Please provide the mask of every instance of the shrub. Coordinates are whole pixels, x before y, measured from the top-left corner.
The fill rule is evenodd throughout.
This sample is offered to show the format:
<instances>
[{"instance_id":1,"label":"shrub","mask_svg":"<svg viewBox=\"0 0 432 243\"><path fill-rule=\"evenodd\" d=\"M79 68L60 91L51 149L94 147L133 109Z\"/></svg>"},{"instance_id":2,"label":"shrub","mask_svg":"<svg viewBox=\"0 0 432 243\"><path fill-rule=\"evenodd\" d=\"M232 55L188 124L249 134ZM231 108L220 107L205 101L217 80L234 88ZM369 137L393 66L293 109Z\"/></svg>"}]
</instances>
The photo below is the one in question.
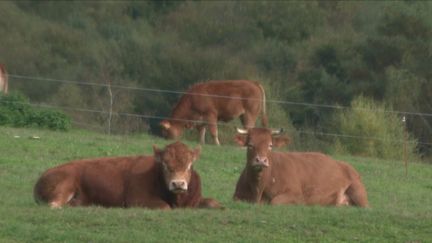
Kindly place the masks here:
<instances>
[{"instance_id":1,"label":"shrub","mask_svg":"<svg viewBox=\"0 0 432 243\"><path fill-rule=\"evenodd\" d=\"M70 118L60 111L43 109L38 109L31 106L27 98L20 94L16 94L4 95L0 94L0 125L8 125L18 127L28 127L30 126L34 127L47 128L54 130L68 130L70 127Z\"/></svg>"},{"instance_id":2,"label":"shrub","mask_svg":"<svg viewBox=\"0 0 432 243\"><path fill-rule=\"evenodd\" d=\"M14 94L6 95L0 94L0 125L26 126L27 115L31 112L31 108L28 102L27 98L20 94Z\"/></svg>"},{"instance_id":3,"label":"shrub","mask_svg":"<svg viewBox=\"0 0 432 243\"><path fill-rule=\"evenodd\" d=\"M407 153L408 157L412 159L417 159L415 151L417 143L418 142L409 135L405 138L404 125L401 118L396 113L386 112L392 108L361 96L353 100L351 104L351 109L341 111L335 115L334 123L336 128L334 132L346 135L346 137L337 137L334 145L336 152L347 152L351 154L365 156L387 159L393 159L402 160L404 151L404 140L406 139Z\"/></svg>"},{"instance_id":4,"label":"shrub","mask_svg":"<svg viewBox=\"0 0 432 243\"><path fill-rule=\"evenodd\" d=\"M68 130L70 126L70 119L63 113L58 111L52 110L41 110L39 111L33 111L28 117L28 124L34 126L36 126L42 128L46 128L54 130Z\"/></svg>"}]
</instances>

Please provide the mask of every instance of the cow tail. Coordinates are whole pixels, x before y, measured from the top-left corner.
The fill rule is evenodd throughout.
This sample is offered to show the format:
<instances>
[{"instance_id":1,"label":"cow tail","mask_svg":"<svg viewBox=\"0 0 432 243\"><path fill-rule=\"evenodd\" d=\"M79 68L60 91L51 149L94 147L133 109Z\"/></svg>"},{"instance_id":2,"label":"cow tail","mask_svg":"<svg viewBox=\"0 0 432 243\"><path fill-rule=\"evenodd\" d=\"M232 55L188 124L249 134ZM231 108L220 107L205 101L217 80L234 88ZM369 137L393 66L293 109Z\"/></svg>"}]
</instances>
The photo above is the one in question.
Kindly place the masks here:
<instances>
[{"instance_id":1,"label":"cow tail","mask_svg":"<svg viewBox=\"0 0 432 243\"><path fill-rule=\"evenodd\" d=\"M266 112L266 96L265 91L262 85L260 84L258 84L259 88L261 89L262 95L262 107L261 111L262 113L261 118L261 122L263 127L267 127L268 125L268 118Z\"/></svg>"}]
</instances>

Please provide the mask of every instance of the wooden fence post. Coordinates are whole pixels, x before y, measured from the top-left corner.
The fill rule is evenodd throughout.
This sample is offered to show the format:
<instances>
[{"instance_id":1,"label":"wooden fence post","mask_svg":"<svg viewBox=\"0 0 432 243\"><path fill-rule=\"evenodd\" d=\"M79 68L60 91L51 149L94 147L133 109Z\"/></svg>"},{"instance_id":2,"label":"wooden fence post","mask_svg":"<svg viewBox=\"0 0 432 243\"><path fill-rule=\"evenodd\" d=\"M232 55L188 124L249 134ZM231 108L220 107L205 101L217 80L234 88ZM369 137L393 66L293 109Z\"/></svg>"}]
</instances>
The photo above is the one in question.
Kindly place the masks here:
<instances>
[{"instance_id":1,"label":"wooden fence post","mask_svg":"<svg viewBox=\"0 0 432 243\"><path fill-rule=\"evenodd\" d=\"M404 115L402 119L403 125L404 134L403 149L403 153L405 169L405 176L407 176L408 170L408 166L407 149L407 144L408 136L406 126L406 118Z\"/></svg>"},{"instance_id":2,"label":"wooden fence post","mask_svg":"<svg viewBox=\"0 0 432 243\"><path fill-rule=\"evenodd\" d=\"M108 85L108 87L107 85L110 101L109 108L108 125L108 135L111 135L111 123L112 119L113 105L113 96L111 88L111 80L109 80L107 81Z\"/></svg>"}]
</instances>

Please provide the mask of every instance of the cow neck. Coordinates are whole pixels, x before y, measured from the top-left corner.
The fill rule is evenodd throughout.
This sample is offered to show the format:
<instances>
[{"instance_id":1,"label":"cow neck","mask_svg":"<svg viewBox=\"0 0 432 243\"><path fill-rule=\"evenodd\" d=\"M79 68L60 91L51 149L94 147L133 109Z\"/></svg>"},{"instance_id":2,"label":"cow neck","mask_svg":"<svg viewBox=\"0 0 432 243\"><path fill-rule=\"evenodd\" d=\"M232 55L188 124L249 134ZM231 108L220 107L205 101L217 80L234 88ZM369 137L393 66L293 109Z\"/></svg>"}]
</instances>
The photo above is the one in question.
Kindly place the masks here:
<instances>
[{"instance_id":1,"label":"cow neck","mask_svg":"<svg viewBox=\"0 0 432 243\"><path fill-rule=\"evenodd\" d=\"M179 119L172 122L179 124L186 125L186 123L189 123L185 120L190 120L191 116L191 108L190 97L189 95L185 95L180 98L180 99L173 110L172 114L172 118L175 119Z\"/></svg>"},{"instance_id":2,"label":"cow neck","mask_svg":"<svg viewBox=\"0 0 432 243\"><path fill-rule=\"evenodd\" d=\"M159 165L159 185L162 185L162 192L163 190L162 196L163 200L169 204L173 208L195 207L199 204L201 193L199 178L196 172L192 170L191 180L188 187L188 191L184 193L178 194L172 192L166 187L164 177L163 179L162 169Z\"/></svg>"},{"instance_id":3,"label":"cow neck","mask_svg":"<svg viewBox=\"0 0 432 243\"><path fill-rule=\"evenodd\" d=\"M251 191L254 195L254 197L257 203L261 201L263 193L269 180L271 173L271 164L270 162L270 166L259 171L255 170L252 166L247 166L246 174L247 180L248 181L250 182L249 186Z\"/></svg>"}]
</instances>

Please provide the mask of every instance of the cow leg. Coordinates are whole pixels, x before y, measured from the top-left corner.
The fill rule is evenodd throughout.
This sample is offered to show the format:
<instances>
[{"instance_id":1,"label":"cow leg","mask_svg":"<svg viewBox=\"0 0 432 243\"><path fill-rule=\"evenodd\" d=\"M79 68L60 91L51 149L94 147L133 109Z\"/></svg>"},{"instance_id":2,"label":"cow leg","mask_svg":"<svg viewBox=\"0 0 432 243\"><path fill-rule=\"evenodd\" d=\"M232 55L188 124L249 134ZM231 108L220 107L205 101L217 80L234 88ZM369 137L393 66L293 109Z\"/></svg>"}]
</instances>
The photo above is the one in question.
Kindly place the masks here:
<instances>
[{"instance_id":1,"label":"cow leg","mask_svg":"<svg viewBox=\"0 0 432 243\"><path fill-rule=\"evenodd\" d=\"M147 207L153 209L170 210L171 208L171 206L164 201L160 200L157 200L153 201L147 202L145 207Z\"/></svg>"},{"instance_id":2,"label":"cow leg","mask_svg":"<svg viewBox=\"0 0 432 243\"><path fill-rule=\"evenodd\" d=\"M348 206L350 205L350 201L347 195L346 194L346 189L343 189L339 191L336 196L336 200L335 205L338 206Z\"/></svg>"},{"instance_id":3,"label":"cow leg","mask_svg":"<svg viewBox=\"0 0 432 243\"><path fill-rule=\"evenodd\" d=\"M223 208L218 201L215 200L211 198L202 198L198 206L200 208Z\"/></svg>"},{"instance_id":4,"label":"cow leg","mask_svg":"<svg viewBox=\"0 0 432 243\"><path fill-rule=\"evenodd\" d=\"M205 144L205 139L206 129L205 125L198 125L197 127L199 134L200 138L200 142L201 144Z\"/></svg>"},{"instance_id":5,"label":"cow leg","mask_svg":"<svg viewBox=\"0 0 432 243\"><path fill-rule=\"evenodd\" d=\"M65 205L73 198L73 194L71 192L70 194L66 194L61 196L60 197L55 199L49 203L50 208L60 208L64 205Z\"/></svg>"},{"instance_id":6,"label":"cow leg","mask_svg":"<svg viewBox=\"0 0 432 243\"><path fill-rule=\"evenodd\" d=\"M48 204L50 207L51 208L55 209L56 208L60 208L65 205L67 204L73 199L74 195L75 192L72 190L64 190L66 191L62 191L55 195L55 197L51 200L50 200Z\"/></svg>"},{"instance_id":7,"label":"cow leg","mask_svg":"<svg viewBox=\"0 0 432 243\"><path fill-rule=\"evenodd\" d=\"M142 198L138 199L134 199L130 200L126 203L125 207L140 207L153 209L157 209L170 210L171 208L171 206L167 203L161 199L153 198L155 199L149 199L150 196L147 197L147 199Z\"/></svg>"},{"instance_id":8,"label":"cow leg","mask_svg":"<svg viewBox=\"0 0 432 243\"><path fill-rule=\"evenodd\" d=\"M70 201L69 199L68 205L73 206L87 206L91 204L91 203L85 195L80 190L76 190L74 195L72 199Z\"/></svg>"},{"instance_id":9,"label":"cow leg","mask_svg":"<svg viewBox=\"0 0 432 243\"><path fill-rule=\"evenodd\" d=\"M350 201L350 204L361 207L368 207L368 203L367 194L366 190L363 184L359 180L355 180L348 188L345 193L348 197Z\"/></svg>"},{"instance_id":10,"label":"cow leg","mask_svg":"<svg viewBox=\"0 0 432 243\"><path fill-rule=\"evenodd\" d=\"M299 194L291 194L284 193L286 194L281 194L273 198L270 202L271 205L275 205L290 204L302 204L303 202L303 197Z\"/></svg>"},{"instance_id":11,"label":"cow leg","mask_svg":"<svg viewBox=\"0 0 432 243\"><path fill-rule=\"evenodd\" d=\"M208 117L207 115L207 120L210 133L212 136L216 145L220 145L219 139L218 138L217 121L217 116L215 115L209 115Z\"/></svg>"},{"instance_id":12,"label":"cow leg","mask_svg":"<svg viewBox=\"0 0 432 243\"><path fill-rule=\"evenodd\" d=\"M256 117L253 116L249 113L247 112L240 116L241 122L244 128L247 129L255 127Z\"/></svg>"},{"instance_id":13,"label":"cow leg","mask_svg":"<svg viewBox=\"0 0 432 243\"><path fill-rule=\"evenodd\" d=\"M51 208L60 208L65 205L69 203L74 197L76 192L75 180L73 176L71 176L66 173L59 172L57 173L52 173L42 176L37 182L34 189L34 195L36 202L40 203L41 202L47 203Z\"/></svg>"}]
</instances>

